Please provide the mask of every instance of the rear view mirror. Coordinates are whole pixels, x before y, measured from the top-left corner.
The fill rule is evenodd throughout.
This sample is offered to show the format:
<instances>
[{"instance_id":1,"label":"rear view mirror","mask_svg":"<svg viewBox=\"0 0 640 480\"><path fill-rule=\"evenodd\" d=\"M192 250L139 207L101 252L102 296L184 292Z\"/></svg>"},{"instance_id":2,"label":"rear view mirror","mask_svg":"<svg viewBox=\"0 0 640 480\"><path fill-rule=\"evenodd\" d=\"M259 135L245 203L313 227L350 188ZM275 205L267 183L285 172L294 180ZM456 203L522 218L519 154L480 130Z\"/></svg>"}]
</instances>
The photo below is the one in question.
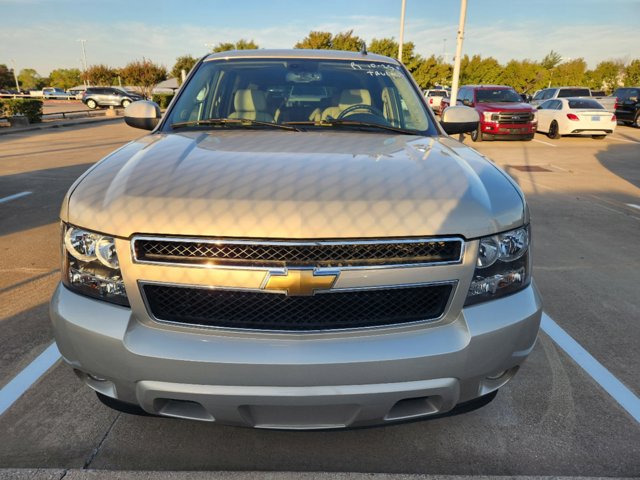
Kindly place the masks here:
<instances>
[{"instance_id":1,"label":"rear view mirror","mask_svg":"<svg viewBox=\"0 0 640 480\"><path fill-rule=\"evenodd\" d=\"M441 119L440 123L442 127L447 134L452 134L467 133L477 129L480 118L478 112L474 109L464 106L450 106L443 111L441 115Z\"/></svg>"},{"instance_id":2,"label":"rear view mirror","mask_svg":"<svg viewBox=\"0 0 640 480\"><path fill-rule=\"evenodd\" d=\"M125 108L125 114L124 118L127 125L137 128L148 130L153 130L157 125L161 116L160 107L154 102L143 100L139 101L133 102Z\"/></svg>"}]
</instances>

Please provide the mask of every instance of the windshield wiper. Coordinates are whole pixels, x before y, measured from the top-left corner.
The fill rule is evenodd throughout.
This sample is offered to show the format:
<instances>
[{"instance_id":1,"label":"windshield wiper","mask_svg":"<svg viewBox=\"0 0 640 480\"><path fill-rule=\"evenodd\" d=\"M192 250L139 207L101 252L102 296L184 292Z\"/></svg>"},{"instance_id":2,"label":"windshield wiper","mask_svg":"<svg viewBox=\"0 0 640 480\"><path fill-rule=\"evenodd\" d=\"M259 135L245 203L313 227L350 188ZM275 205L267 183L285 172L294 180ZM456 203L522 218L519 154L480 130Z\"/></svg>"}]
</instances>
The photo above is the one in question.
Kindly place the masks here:
<instances>
[{"instance_id":1,"label":"windshield wiper","mask_svg":"<svg viewBox=\"0 0 640 480\"><path fill-rule=\"evenodd\" d=\"M373 128L396 132L399 133L411 135L420 135L419 131L408 130L397 127L370 122L354 121L338 119L328 119L320 121L300 121L284 122L283 125L298 125L311 126L326 127L341 126L354 127Z\"/></svg>"},{"instance_id":2,"label":"windshield wiper","mask_svg":"<svg viewBox=\"0 0 640 480\"><path fill-rule=\"evenodd\" d=\"M239 127L262 126L282 129L290 131L302 131L295 127L287 125L248 119L213 118L211 119L205 119L174 123L170 125L172 129L195 126L235 126Z\"/></svg>"}]
</instances>

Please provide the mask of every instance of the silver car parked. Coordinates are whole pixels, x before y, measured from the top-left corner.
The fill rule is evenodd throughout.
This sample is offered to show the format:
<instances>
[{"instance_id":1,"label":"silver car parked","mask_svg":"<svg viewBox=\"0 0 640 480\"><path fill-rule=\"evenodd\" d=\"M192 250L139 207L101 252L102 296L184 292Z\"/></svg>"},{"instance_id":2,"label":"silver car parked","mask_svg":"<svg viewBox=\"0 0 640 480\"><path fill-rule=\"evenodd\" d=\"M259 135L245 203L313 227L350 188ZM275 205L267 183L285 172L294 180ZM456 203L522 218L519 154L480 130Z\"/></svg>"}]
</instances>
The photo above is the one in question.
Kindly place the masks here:
<instances>
[{"instance_id":1,"label":"silver car parked","mask_svg":"<svg viewBox=\"0 0 640 480\"><path fill-rule=\"evenodd\" d=\"M447 108L439 123L407 70L395 59L363 53L303 50L232 51L205 56L193 69L163 118L154 102L135 102L125 110L126 123L152 132L120 148L95 165L70 188L61 208L63 261L62 278L50 304L56 341L65 361L107 405L126 411L260 428L319 429L362 426L424 418L456 410L456 406L486 402L513 377L534 347L541 317L541 301L531 276L531 235L529 210L521 190L507 174L474 150L448 136L477 129L478 113L465 106Z\"/></svg>"}]
</instances>

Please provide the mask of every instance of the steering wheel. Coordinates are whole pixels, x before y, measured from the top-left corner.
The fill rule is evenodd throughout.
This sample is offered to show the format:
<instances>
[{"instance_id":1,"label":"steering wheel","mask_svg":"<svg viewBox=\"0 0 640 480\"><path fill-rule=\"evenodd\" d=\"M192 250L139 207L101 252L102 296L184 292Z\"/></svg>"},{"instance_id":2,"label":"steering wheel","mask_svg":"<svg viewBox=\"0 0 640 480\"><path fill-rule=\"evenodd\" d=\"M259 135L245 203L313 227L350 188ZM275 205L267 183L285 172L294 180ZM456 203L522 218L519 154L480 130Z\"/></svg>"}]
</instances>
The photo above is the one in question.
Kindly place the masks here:
<instances>
[{"instance_id":1,"label":"steering wheel","mask_svg":"<svg viewBox=\"0 0 640 480\"><path fill-rule=\"evenodd\" d=\"M370 105L364 104L355 104L348 107L340 113L336 119L340 120L348 116L353 112L357 110L363 110L370 114L378 116L384 118L384 114L378 109Z\"/></svg>"}]
</instances>

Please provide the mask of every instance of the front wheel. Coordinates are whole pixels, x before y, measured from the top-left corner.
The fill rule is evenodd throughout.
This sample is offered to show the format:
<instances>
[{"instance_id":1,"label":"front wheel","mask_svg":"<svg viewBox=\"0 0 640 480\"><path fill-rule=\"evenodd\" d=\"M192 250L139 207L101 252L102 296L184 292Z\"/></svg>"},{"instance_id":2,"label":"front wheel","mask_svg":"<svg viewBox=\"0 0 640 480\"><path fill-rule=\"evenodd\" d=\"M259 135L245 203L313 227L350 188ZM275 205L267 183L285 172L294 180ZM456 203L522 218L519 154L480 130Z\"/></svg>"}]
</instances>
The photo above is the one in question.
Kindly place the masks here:
<instances>
[{"instance_id":1,"label":"front wheel","mask_svg":"<svg viewBox=\"0 0 640 480\"><path fill-rule=\"evenodd\" d=\"M90 99L86 102L87 107L91 109L95 109L97 106L96 100Z\"/></svg>"},{"instance_id":2,"label":"front wheel","mask_svg":"<svg viewBox=\"0 0 640 480\"><path fill-rule=\"evenodd\" d=\"M122 107L125 108L132 103L131 102L129 99L124 99L121 103Z\"/></svg>"},{"instance_id":3,"label":"front wheel","mask_svg":"<svg viewBox=\"0 0 640 480\"><path fill-rule=\"evenodd\" d=\"M598 140L602 140L603 139L607 136L605 135L592 135L592 139Z\"/></svg>"},{"instance_id":4,"label":"front wheel","mask_svg":"<svg viewBox=\"0 0 640 480\"><path fill-rule=\"evenodd\" d=\"M547 135L550 139L556 139L560 138L559 129L558 123L555 120L551 122Z\"/></svg>"},{"instance_id":5,"label":"front wheel","mask_svg":"<svg viewBox=\"0 0 640 480\"><path fill-rule=\"evenodd\" d=\"M483 138L482 136L482 132L480 130L480 125L478 125L478 127L474 130L471 133L471 138L473 142L482 142Z\"/></svg>"},{"instance_id":6,"label":"front wheel","mask_svg":"<svg viewBox=\"0 0 640 480\"><path fill-rule=\"evenodd\" d=\"M636 128L640 128L640 112L638 112L635 117L633 124Z\"/></svg>"}]
</instances>

